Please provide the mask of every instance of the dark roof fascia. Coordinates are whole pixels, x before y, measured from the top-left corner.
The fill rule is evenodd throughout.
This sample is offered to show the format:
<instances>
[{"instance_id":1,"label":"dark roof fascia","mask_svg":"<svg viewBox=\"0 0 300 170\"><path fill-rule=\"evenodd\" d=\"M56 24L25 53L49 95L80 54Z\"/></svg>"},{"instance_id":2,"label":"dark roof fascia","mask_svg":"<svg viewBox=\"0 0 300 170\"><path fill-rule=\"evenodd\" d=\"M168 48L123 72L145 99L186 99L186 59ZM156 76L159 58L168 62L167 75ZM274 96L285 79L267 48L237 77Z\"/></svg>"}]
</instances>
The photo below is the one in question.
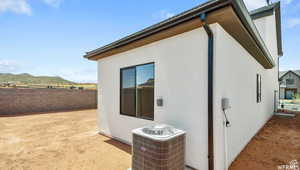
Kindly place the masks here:
<instances>
[{"instance_id":1,"label":"dark roof fascia","mask_svg":"<svg viewBox=\"0 0 300 170\"><path fill-rule=\"evenodd\" d=\"M105 52L132 42L143 38L154 34L163 30L165 30L181 23L188 21L197 17L202 13L211 11L227 5L230 4L230 0L211 0L207 2L198 6L187 11L185 11L175 16L163 21L153 25L135 33L109 44L99 48L86 53L85 58L92 58L92 57Z\"/></svg>"},{"instance_id":2,"label":"dark roof fascia","mask_svg":"<svg viewBox=\"0 0 300 170\"><path fill-rule=\"evenodd\" d=\"M281 71L280 70L278 79L280 80L288 71Z\"/></svg>"},{"instance_id":3,"label":"dark roof fascia","mask_svg":"<svg viewBox=\"0 0 300 170\"><path fill-rule=\"evenodd\" d=\"M256 19L268 16L273 15L274 11L274 8L277 3L275 3L273 4L259 8L252 11L250 11L250 14L251 18L255 20Z\"/></svg>"},{"instance_id":4,"label":"dark roof fascia","mask_svg":"<svg viewBox=\"0 0 300 170\"><path fill-rule=\"evenodd\" d=\"M282 41L281 21L281 15L280 6L280 2L277 2L267 6L251 11L250 14L252 19L257 19L268 16L273 15L275 11L276 24L277 36L277 42L278 54L279 56L283 56Z\"/></svg>"},{"instance_id":5,"label":"dark roof fascia","mask_svg":"<svg viewBox=\"0 0 300 170\"><path fill-rule=\"evenodd\" d=\"M132 42L138 40L156 33L174 26L192 19L199 16L200 14L205 12L208 13L220 8L231 4L233 8L251 36L258 45L264 55L267 59L269 63L268 68L272 68L275 65L271 55L270 54L256 27L253 22L247 9L244 4L241 0L211 0L201 5L184 12L171 18L149 27L138 32L121 39L112 43L97 49L86 53L83 57L90 59L97 55Z\"/></svg>"},{"instance_id":6,"label":"dark roof fascia","mask_svg":"<svg viewBox=\"0 0 300 170\"><path fill-rule=\"evenodd\" d=\"M292 70L290 70L288 71L279 78L279 80L283 80L281 79L289 73L292 73L296 75L296 76L300 78L300 75Z\"/></svg>"},{"instance_id":7,"label":"dark roof fascia","mask_svg":"<svg viewBox=\"0 0 300 170\"><path fill-rule=\"evenodd\" d=\"M263 53L267 58L268 62L269 62L270 66L269 68L273 68L275 65L273 58L270 53L259 33L244 3L240 0L232 0L232 3L235 10L238 15L238 16L254 40L256 42Z\"/></svg>"},{"instance_id":8,"label":"dark roof fascia","mask_svg":"<svg viewBox=\"0 0 300 170\"><path fill-rule=\"evenodd\" d=\"M288 71L282 75L279 79L279 80L283 80L281 79L289 73L293 71L288 70L290 71Z\"/></svg>"},{"instance_id":9,"label":"dark roof fascia","mask_svg":"<svg viewBox=\"0 0 300 170\"><path fill-rule=\"evenodd\" d=\"M294 70L293 72L299 76L300 78L300 70Z\"/></svg>"}]
</instances>

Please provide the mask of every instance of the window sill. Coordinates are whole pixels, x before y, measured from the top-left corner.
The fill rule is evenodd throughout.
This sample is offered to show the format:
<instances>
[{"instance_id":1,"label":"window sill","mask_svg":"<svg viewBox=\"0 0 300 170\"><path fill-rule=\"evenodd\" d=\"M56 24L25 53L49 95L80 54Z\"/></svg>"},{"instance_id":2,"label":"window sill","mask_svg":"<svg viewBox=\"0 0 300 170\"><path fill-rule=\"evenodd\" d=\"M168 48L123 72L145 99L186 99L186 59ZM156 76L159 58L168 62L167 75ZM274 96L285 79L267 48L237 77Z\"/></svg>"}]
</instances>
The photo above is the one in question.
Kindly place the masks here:
<instances>
[{"instance_id":1,"label":"window sill","mask_svg":"<svg viewBox=\"0 0 300 170\"><path fill-rule=\"evenodd\" d=\"M122 116L127 116L133 118L141 119L145 120L154 121L154 118L141 117L137 117L132 115L121 113L119 114Z\"/></svg>"}]
</instances>

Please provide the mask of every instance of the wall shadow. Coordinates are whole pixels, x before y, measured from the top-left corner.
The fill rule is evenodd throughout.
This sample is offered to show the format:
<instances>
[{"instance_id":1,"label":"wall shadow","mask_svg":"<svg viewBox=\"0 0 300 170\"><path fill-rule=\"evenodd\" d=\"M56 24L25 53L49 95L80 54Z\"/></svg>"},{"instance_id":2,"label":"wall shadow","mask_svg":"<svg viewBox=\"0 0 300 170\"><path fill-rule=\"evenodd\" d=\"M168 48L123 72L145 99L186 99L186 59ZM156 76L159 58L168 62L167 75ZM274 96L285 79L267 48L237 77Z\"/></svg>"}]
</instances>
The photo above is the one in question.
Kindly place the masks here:
<instances>
[{"instance_id":1,"label":"wall shadow","mask_svg":"<svg viewBox=\"0 0 300 170\"><path fill-rule=\"evenodd\" d=\"M120 142L114 139L108 139L104 141L104 142L114 146L115 147L116 147L121 150L129 154L131 154L131 146L127 144ZM100 133L99 135L101 135Z\"/></svg>"}]
</instances>

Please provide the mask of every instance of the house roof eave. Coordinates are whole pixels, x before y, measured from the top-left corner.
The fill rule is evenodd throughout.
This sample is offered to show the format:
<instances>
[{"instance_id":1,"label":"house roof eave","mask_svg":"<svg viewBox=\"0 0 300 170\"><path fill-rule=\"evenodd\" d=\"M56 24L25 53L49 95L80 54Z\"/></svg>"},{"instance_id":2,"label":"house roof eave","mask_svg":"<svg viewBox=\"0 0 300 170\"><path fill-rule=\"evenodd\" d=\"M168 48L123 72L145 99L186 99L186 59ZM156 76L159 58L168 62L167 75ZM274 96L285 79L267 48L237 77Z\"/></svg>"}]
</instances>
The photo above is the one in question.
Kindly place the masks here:
<instances>
[{"instance_id":1,"label":"house roof eave","mask_svg":"<svg viewBox=\"0 0 300 170\"><path fill-rule=\"evenodd\" d=\"M247 30L251 35L254 39L261 49L264 55L268 61L269 62L269 66L265 68L273 68L275 65L273 58L270 53L259 33L244 3L240 0L232 0L233 5L236 12L245 26Z\"/></svg>"},{"instance_id":2,"label":"house roof eave","mask_svg":"<svg viewBox=\"0 0 300 170\"><path fill-rule=\"evenodd\" d=\"M165 29L175 26L180 23L188 20L195 17L199 16L201 13L209 11L214 7L216 8L220 6L224 6L229 3L229 0L212 0L205 3L183 12L170 18L153 25L141 30L137 32L120 39L109 44L96 49L86 53L84 56L85 58L92 59L94 56L112 49L123 45L129 43L138 39L141 39L145 37Z\"/></svg>"},{"instance_id":3,"label":"house roof eave","mask_svg":"<svg viewBox=\"0 0 300 170\"><path fill-rule=\"evenodd\" d=\"M283 80L281 79L289 73L295 74L296 76L300 78L300 74L299 74L296 72L292 70L289 70L287 71L279 77L279 80Z\"/></svg>"},{"instance_id":4,"label":"house roof eave","mask_svg":"<svg viewBox=\"0 0 300 170\"><path fill-rule=\"evenodd\" d=\"M85 58L92 60L97 60L99 55L108 51L121 47L125 45L152 35L157 33L163 30L170 28L197 17L203 12L210 13L218 9L231 5L235 12L250 35L257 45L264 57L267 62L265 62L264 66L266 69L273 68L275 64L271 55L252 20L248 11L243 2L239 0L212 0L205 3L192 9L175 16L171 18L149 27L112 43L97 49L86 53Z\"/></svg>"}]
</instances>

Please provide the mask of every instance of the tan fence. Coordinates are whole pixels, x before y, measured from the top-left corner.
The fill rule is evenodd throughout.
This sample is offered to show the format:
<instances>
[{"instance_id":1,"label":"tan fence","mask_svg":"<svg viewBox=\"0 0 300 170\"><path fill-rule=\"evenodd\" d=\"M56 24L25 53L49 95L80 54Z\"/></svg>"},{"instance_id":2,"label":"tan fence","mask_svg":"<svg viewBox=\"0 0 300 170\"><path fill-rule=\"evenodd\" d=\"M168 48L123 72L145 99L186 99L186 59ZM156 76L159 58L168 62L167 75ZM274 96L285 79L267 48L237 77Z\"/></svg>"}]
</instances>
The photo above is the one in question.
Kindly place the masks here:
<instances>
[{"instance_id":1,"label":"tan fence","mask_svg":"<svg viewBox=\"0 0 300 170\"><path fill-rule=\"evenodd\" d=\"M47 112L58 111L76 110L85 109L95 109L97 106L97 90L81 90L59 89L28 89L0 88L0 115L24 114L25 113Z\"/></svg>"}]
</instances>

